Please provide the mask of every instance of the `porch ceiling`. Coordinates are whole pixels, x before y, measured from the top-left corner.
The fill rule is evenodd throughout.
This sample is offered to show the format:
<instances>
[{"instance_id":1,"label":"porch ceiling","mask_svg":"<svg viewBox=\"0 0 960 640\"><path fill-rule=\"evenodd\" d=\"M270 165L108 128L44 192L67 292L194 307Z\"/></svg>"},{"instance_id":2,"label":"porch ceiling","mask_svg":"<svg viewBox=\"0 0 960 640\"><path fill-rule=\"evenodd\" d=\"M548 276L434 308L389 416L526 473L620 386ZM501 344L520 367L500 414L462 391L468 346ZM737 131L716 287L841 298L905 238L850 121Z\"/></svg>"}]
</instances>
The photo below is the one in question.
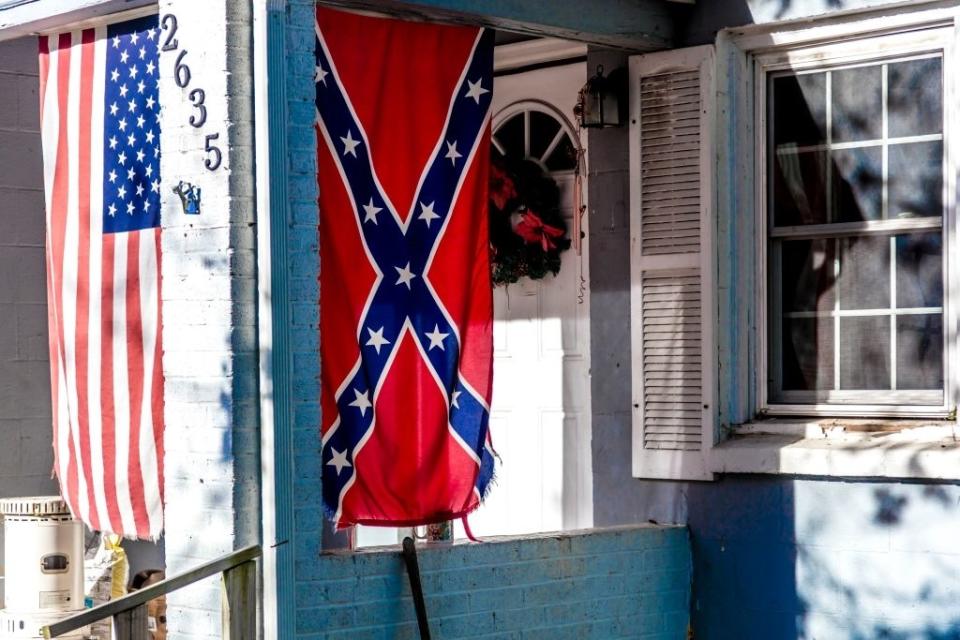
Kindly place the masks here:
<instances>
[{"instance_id":1,"label":"porch ceiling","mask_svg":"<svg viewBox=\"0 0 960 640\"><path fill-rule=\"evenodd\" d=\"M650 51L668 48L672 40L677 2L668 0L591 0L588 11L581 0L552 0L548 1L506 0L321 0L325 4L390 13L413 19L437 19L457 23L479 24L500 29L541 36L545 35L640 51Z\"/></svg>"}]
</instances>

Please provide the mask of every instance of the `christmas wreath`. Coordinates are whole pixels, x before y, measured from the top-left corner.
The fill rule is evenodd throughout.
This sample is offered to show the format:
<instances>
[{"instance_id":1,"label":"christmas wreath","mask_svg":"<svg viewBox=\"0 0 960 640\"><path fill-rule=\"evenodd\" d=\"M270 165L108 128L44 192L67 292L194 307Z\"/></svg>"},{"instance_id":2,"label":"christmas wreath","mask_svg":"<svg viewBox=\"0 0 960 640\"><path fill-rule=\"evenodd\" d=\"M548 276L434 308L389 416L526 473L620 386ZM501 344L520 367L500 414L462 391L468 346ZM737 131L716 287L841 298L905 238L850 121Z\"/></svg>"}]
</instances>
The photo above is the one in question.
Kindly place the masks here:
<instances>
[{"instance_id":1,"label":"christmas wreath","mask_svg":"<svg viewBox=\"0 0 960 640\"><path fill-rule=\"evenodd\" d=\"M490 171L489 224L493 285L500 286L516 282L522 277L541 280L549 273L557 275L561 264L560 254L570 247L571 243L559 207L559 189L554 180L534 161L516 159L500 155L493 151Z\"/></svg>"}]
</instances>

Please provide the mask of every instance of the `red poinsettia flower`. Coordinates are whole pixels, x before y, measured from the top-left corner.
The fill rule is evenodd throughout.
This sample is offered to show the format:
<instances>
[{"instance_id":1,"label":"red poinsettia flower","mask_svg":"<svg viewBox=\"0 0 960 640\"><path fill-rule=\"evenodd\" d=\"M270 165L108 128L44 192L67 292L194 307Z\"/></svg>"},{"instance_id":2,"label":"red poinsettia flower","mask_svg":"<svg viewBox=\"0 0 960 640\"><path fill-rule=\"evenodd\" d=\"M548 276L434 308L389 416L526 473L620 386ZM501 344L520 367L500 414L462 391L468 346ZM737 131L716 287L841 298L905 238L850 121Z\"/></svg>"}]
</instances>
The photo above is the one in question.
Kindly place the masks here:
<instances>
[{"instance_id":1,"label":"red poinsettia flower","mask_svg":"<svg viewBox=\"0 0 960 640\"><path fill-rule=\"evenodd\" d=\"M544 223L538 214L530 210L527 210L519 214L517 222L513 228L516 233L528 243L539 243L545 252L557 248L554 239L563 237L564 230Z\"/></svg>"},{"instance_id":2,"label":"red poinsettia flower","mask_svg":"<svg viewBox=\"0 0 960 640\"><path fill-rule=\"evenodd\" d=\"M509 201L517 196L516 187L513 180L508 173L495 163L490 167L490 198L498 210L503 211L506 205Z\"/></svg>"}]
</instances>

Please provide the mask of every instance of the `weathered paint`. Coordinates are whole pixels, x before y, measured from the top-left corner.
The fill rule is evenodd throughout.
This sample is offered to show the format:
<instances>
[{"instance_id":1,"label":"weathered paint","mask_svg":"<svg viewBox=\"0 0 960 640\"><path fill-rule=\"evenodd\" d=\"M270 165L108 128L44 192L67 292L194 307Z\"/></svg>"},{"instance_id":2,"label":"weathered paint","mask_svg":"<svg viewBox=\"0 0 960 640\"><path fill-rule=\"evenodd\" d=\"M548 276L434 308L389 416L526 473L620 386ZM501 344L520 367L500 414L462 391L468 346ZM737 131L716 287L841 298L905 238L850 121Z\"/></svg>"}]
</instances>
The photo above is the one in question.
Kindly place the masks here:
<instances>
[{"instance_id":1,"label":"weathered paint","mask_svg":"<svg viewBox=\"0 0 960 640\"><path fill-rule=\"evenodd\" d=\"M587 11L582 2L545 0L325 0L330 4L381 11L391 11L417 18L427 17L488 26L538 35L548 35L605 44L635 50L653 50L667 48L672 40L674 19L670 3L663 0L591 0Z\"/></svg>"},{"instance_id":2,"label":"weathered paint","mask_svg":"<svg viewBox=\"0 0 960 640\"><path fill-rule=\"evenodd\" d=\"M960 557L954 544L960 527L960 486L954 483L819 479L770 476L719 476L716 482L698 483L624 480L630 476L630 363L622 345L630 343L630 311L617 301L629 298L628 234L626 212L629 177L624 159L627 130L590 131L591 242L604 248L591 254L592 289L606 301L596 306L591 322L593 392L596 400L593 408L595 524L599 525L649 521L688 523L691 531L694 559L694 595L691 612L696 639L758 639L803 638L855 640L886 638L935 640L960 637L960 619L953 604L960 587ZM753 168L741 146L751 144L752 104L745 92L746 61L721 38L718 47L721 128L717 132L717 210L719 298L720 428L749 419L752 397L753 311L743 302L754 294ZM713 42L717 28L780 18L817 15L827 8L825 2L777 1L698 3L682 37L691 44ZM619 64L615 56L593 50L588 63ZM836 9L862 8L868 3L837 1L828 4ZM594 181L593 171L605 177Z\"/></svg>"},{"instance_id":3,"label":"weathered paint","mask_svg":"<svg viewBox=\"0 0 960 640\"><path fill-rule=\"evenodd\" d=\"M435 638L491 638L569 640L640 638L644 640L683 640L687 630L690 570L689 542L685 528L645 526L521 538L495 538L481 544L420 545L418 557L431 632ZM406 573L398 546L362 552L321 553L317 540L300 540L298 545L297 626L298 638L339 640L412 639L419 637Z\"/></svg>"}]
</instances>

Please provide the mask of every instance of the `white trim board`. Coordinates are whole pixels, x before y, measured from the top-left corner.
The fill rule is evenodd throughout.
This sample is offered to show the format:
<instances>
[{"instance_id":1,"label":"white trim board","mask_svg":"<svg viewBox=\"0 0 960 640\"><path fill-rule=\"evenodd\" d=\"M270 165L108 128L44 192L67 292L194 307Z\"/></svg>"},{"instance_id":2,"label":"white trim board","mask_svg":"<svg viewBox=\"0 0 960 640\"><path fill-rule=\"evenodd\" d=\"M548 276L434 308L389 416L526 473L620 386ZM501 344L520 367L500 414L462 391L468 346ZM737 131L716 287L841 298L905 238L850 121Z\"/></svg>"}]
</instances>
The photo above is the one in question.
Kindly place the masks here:
<instances>
[{"instance_id":1,"label":"white trim board","mask_svg":"<svg viewBox=\"0 0 960 640\"><path fill-rule=\"evenodd\" d=\"M0 41L46 32L63 30L97 23L107 16L128 14L132 17L157 11L157 2L152 0L34 0L5 9L0 9ZM129 13L127 11L141 9L138 13Z\"/></svg>"},{"instance_id":2,"label":"white trim board","mask_svg":"<svg viewBox=\"0 0 960 640\"><path fill-rule=\"evenodd\" d=\"M557 38L538 38L533 40L496 46L494 53L494 72L502 72L539 64L554 62L586 56L588 48L586 44Z\"/></svg>"}]
</instances>

